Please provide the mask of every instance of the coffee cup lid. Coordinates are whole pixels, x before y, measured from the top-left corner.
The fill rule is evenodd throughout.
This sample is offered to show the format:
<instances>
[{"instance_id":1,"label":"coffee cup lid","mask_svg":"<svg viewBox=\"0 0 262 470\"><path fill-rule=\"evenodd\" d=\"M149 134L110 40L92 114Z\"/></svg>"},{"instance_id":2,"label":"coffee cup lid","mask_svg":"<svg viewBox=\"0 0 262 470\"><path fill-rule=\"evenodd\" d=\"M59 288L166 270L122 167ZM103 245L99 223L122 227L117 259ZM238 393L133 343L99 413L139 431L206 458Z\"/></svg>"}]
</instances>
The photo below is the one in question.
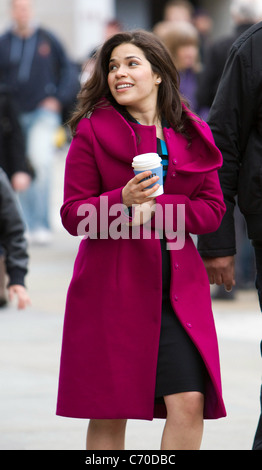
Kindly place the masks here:
<instances>
[{"instance_id":1,"label":"coffee cup lid","mask_svg":"<svg viewBox=\"0 0 262 470\"><path fill-rule=\"evenodd\" d=\"M132 166L143 165L147 164L147 165L159 163L162 161L161 157L156 153L147 153L139 155L138 155L133 158L133 161Z\"/></svg>"}]
</instances>

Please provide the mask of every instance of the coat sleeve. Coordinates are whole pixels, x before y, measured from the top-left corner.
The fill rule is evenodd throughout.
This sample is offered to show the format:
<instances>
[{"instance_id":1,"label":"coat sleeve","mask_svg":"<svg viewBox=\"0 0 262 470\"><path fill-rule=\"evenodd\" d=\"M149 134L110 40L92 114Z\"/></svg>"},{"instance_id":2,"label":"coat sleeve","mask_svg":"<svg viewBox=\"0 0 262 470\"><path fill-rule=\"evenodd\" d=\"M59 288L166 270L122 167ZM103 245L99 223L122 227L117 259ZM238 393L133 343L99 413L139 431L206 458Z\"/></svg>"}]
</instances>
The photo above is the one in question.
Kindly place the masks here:
<instances>
[{"instance_id":1,"label":"coat sleeve","mask_svg":"<svg viewBox=\"0 0 262 470\"><path fill-rule=\"evenodd\" d=\"M219 182L217 171L214 170L206 173L203 177L202 185L194 193L191 197L183 195L164 194L156 198L157 202L155 216L155 228L160 229L159 223L164 223L164 229L167 234L172 231L175 232L184 228L185 233L198 234L202 234L214 231L219 227L223 216L225 212L225 206L223 201L223 197ZM181 217L185 219L181 222ZM181 206L183 209L181 213Z\"/></svg>"},{"instance_id":2,"label":"coat sleeve","mask_svg":"<svg viewBox=\"0 0 262 470\"><path fill-rule=\"evenodd\" d=\"M7 273L9 276L9 285L19 284L24 286L24 279L28 269L28 260L27 245L24 233L25 228L18 206L15 195L12 189L8 179L4 172L0 169L0 241L5 251L5 260Z\"/></svg>"},{"instance_id":3,"label":"coat sleeve","mask_svg":"<svg viewBox=\"0 0 262 470\"><path fill-rule=\"evenodd\" d=\"M234 255L236 251L234 216L235 198L238 192L238 181L242 155L247 144L248 138L253 120L255 103L254 87L252 81L252 73L249 54L241 54L241 50L233 46L222 77L209 117L209 124L213 134L215 142L222 154L223 158L223 165L219 172L219 177L227 209L219 230L209 235L200 236L198 242L198 247L199 251L202 256L210 257Z\"/></svg>"},{"instance_id":4,"label":"coat sleeve","mask_svg":"<svg viewBox=\"0 0 262 470\"><path fill-rule=\"evenodd\" d=\"M117 218L119 224L126 224L130 219L128 215L124 212L125 207L122 202L122 187L109 191L103 192L100 174L95 158L92 141L92 131L89 119L85 118L79 122L76 134L72 141L67 157L66 162L64 184L64 201L60 211L63 225L70 234L76 236L88 236L96 238L98 233L103 233L107 236L109 225Z\"/></svg>"}]
</instances>

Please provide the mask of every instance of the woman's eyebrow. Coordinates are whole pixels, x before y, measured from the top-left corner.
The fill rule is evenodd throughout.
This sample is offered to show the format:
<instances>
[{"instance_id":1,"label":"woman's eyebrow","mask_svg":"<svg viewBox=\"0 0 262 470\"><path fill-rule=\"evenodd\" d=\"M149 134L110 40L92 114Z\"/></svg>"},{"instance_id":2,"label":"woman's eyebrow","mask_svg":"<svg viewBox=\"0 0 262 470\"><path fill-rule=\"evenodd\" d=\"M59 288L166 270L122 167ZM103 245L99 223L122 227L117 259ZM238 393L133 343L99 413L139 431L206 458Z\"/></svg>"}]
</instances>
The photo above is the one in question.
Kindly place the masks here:
<instances>
[{"instance_id":1,"label":"woman's eyebrow","mask_svg":"<svg viewBox=\"0 0 262 470\"><path fill-rule=\"evenodd\" d=\"M141 61L141 60L142 59L137 56L126 56L124 60L134 59L135 58ZM111 58L109 61L109 63L114 61L118 59L114 58Z\"/></svg>"},{"instance_id":2,"label":"woman's eyebrow","mask_svg":"<svg viewBox=\"0 0 262 470\"><path fill-rule=\"evenodd\" d=\"M128 60L134 58L135 58L141 61L141 59L137 56L128 56L124 59Z\"/></svg>"}]
</instances>

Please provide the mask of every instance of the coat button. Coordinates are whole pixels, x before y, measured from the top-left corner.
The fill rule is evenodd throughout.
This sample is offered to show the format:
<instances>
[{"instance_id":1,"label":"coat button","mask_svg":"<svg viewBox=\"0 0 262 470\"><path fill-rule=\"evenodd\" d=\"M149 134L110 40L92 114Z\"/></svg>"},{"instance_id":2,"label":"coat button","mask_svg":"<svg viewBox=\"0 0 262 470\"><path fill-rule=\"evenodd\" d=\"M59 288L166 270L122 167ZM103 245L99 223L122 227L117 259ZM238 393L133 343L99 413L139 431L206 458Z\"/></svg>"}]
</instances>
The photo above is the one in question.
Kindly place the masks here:
<instances>
[{"instance_id":1,"label":"coat button","mask_svg":"<svg viewBox=\"0 0 262 470\"><path fill-rule=\"evenodd\" d=\"M188 328L192 328L192 324L188 322L187 321L186 325Z\"/></svg>"},{"instance_id":2,"label":"coat button","mask_svg":"<svg viewBox=\"0 0 262 470\"><path fill-rule=\"evenodd\" d=\"M176 294L174 297L175 302L176 301L178 301L178 296Z\"/></svg>"},{"instance_id":3,"label":"coat button","mask_svg":"<svg viewBox=\"0 0 262 470\"><path fill-rule=\"evenodd\" d=\"M177 177L176 176L176 172L173 172L172 175L173 178Z\"/></svg>"},{"instance_id":4,"label":"coat button","mask_svg":"<svg viewBox=\"0 0 262 470\"><path fill-rule=\"evenodd\" d=\"M174 158L173 160L173 164L176 165L177 163L177 159Z\"/></svg>"},{"instance_id":5,"label":"coat button","mask_svg":"<svg viewBox=\"0 0 262 470\"><path fill-rule=\"evenodd\" d=\"M176 270L179 268L178 262L177 264L176 262L174 266Z\"/></svg>"}]
</instances>

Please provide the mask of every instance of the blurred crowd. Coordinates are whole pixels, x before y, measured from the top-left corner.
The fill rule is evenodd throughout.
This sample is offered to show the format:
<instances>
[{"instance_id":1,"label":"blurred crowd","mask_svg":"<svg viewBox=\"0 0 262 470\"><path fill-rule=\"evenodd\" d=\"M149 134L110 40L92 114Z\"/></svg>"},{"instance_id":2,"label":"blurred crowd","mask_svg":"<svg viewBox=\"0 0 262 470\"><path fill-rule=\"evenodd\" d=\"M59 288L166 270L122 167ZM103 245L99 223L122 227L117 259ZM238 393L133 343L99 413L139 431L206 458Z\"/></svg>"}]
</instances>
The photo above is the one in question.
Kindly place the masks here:
<instances>
[{"instance_id":1,"label":"blurred crowd","mask_svg":"<svg viewBox=\"0 0 262 470\"><path fill-rule=\"evenodd\" d=\"M82 83L87 80L92 72L92 66L96 58L96 49L88 54L81 64L74 63L70 58L64 46L53 32L41 26L41 18L35 18L32 0L11 0L10 5L10 27L1 33L0 40L0 166L7 176L10 186L18 201L21 218L24 223L24 235L29 243L48 244L52 239L52 229L50 219L50 196L52 189L54 154L58 147L68 142L70 138L66 130L65 123L76 102L77 95ZM163 17L153 26L152 31L161 38L169 50L180 76L180 90L192 109L206 121L231 46L236 38L253 24L261 20L256 11L256 2L251 0L231 0L231 12L233 28L231 34L213 41L214 20L206 10L194 7L191 2L184 0L171 0L166 3L163 12ZM27 257L24 246L18 238L19 247L18 266L11 264L13 240L17 233L10 226L6 234L7 225L0 219L0 305L6 305L6 272L10 283L11 269L22 270L25 277L27 270ZM244 289L254 284L255 268L253 251L247 238L245 225L242 216L238 213L237 285ZM116 18L105 24L104 39L123 29L121 24ZM234 298L234 293L224 293L218 289L216 297ZM24 280L22 275L19 281L20 285L24 285ZM0 212L0 218L5 216Z\"/></svg>"}]
</instances>

